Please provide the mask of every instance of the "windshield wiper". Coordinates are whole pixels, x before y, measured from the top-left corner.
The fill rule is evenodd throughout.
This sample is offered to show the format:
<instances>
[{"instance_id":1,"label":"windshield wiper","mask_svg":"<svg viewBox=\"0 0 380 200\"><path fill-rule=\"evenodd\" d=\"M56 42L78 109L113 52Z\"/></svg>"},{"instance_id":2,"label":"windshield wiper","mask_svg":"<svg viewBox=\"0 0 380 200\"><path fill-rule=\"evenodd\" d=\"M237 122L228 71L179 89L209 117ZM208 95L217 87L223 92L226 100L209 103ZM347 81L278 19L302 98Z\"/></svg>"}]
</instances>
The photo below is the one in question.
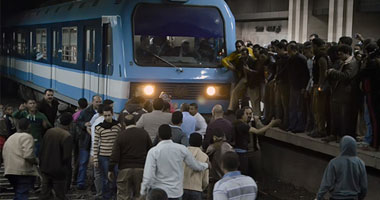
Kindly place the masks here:
<instances>
[{"instance_id":1,"label":"windshield wiper","mask_svg":"<svg viewBox=\"0 0 380 200\"><path fill-rule=\"evenodd\" d=\"M183 72L183 69L180 67L178 67L172 63L163 58L156 54L150 51L147 51L150 53L155 57L160 60L162 61L170 66L175 68L177 72Z\"/></svg>"}]
</instances>

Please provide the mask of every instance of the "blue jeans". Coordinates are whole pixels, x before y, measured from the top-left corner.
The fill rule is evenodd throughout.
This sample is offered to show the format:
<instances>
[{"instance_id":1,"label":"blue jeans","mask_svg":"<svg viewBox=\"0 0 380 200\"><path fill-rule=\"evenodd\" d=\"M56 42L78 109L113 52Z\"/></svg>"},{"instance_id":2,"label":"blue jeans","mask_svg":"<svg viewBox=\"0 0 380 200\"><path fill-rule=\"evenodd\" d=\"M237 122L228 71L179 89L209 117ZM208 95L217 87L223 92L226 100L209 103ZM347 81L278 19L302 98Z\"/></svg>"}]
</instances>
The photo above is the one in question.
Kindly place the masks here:
<instances>
[{"instance_id":1,"label":"blue jeans","mask_svg":"<svg viewBox=\"0 0 380 200\"><path fill-rule=\"evenodd\" d=\"M184 189L184 193L182 197L182 200L202 200L202 192L199 191L189 190Z\"/></svg>"},{"instance_id":2,"label":"blue jeans","mask_svg":"<svg viewBox=\"0 0 380 200\"><path fill-rule=\"evenodd\" d=\"M303 132L305 129L306 122L304 108L304 98L301 92L301 89L297 89L293 87L290 87L289 104L289 125L288 129L292 131Z\"/></svg>"},{"instance_id":3,"label":"blue jeans","mask_svg":"<svg viewBox=\"0 0 380 200\"><path fill-rule=\"evenodd\" d=\"M15 196L14 200L28 200L29 194L29 190L33 188L36 178L35 176L31 176L13 175L7 175L7 177L9 181L13 187L15 192Z\"/></svg>"},{"instance_id":4,"label":"blue jeans","mask_svg":"<svg viewBox=\"0 0 380 200\"><path fill-rule=\"evenodd\" d=\"M40 142L35 142L34 151L36 157L38 158L39 157L40 147Z\"/></svg>"},{"instance_id":5,"label":"blue jeans","mask_svg":"<svg viewBox=\"0 0 380 200\"><path fill-rule=\"evenodd\" d=\"M115 196L116 190L116 178L111 183L108 179L109 165L109 157L103 156L98 156L99 168L99 169L101 173L102 187L102 191L103 199L111 199L111 197ZM115 177L118 177L117 176L117 166L115 166L114 173Z\"/></svg>"},{"instance_id":6,"label":"blue jeans","mask_svg":"<svg viewBox=\"0 0 380 200\"><path fill-rule=\"evenodd\" d=\"M87 176L87 168L89 160L89 151L85 149L80 149L79 152L79 167L77 181L77 186L80 187L85 187L86 180Z\"/></svg>"}]
</instances>

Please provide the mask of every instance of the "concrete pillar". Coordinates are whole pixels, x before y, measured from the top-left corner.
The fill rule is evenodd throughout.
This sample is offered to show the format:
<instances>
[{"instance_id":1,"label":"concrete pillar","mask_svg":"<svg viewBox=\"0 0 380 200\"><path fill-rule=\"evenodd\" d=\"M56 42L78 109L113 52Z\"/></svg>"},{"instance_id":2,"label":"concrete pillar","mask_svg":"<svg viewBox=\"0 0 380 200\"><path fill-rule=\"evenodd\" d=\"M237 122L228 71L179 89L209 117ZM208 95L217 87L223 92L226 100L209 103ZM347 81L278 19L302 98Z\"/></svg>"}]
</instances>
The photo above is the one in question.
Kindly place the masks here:
<instances>
[{"instance_id":1,"label":"concrete pillar","mask_svg":"<svg viewBox=\"0 0 380 200\"><path fill-rule=\"evenodd\" d=\"M303 41L307 41L308 39L307 31L308 29L308 18L309 4L309 0L304 0L303 3L302 12L303 10L302 21L302 34L300 40Z\"/></svg>"},{"instance_id":2,"label":"concrete pillar","mask_svg":"<svg viewBox=\"0 0 380 200\"><path fill-rule=\"evenodd\" d=\"M346 25L345 34L347 36L353 37L352 36L353 19L353 12L354 4L354 0L347 0L346 5L346 22L345 27Z\"/></svg>"},{"instance_id":3,"label":"concrete pillar","mask_svg":"<svg viewBox=\"0 0 380 200\"><path fill-rule=\"evenodd\" d=\"M335 9L335 0L329 0L329 10L328 27L328 41L333 41L334 29L334 17L335 11L334 13Z\"/></svg>"},{"instance_id":4,"label":"concrete pillar","mask_svg":"<svg viewBox=\"0 0 380 200\"><path fill-rule=\"evenodd\" d=\"M301 42L303 42L304 41L300 41L300 29L301 23L300 25L301 18L300 20L301 10L301 0L295 0L295 6L294 4L295 10L295 17L294 21L295 23L294 28L295 26L294 31L294 40Z\"/></svg>"},{"instance_id":5,"label":"concrete pillar","mask_svg":"<svg viewBox=\"0 0 380 200\"><path fill-rule=\"evenodd\" d=\"M288 20L288 41L292 40L293 36L292 38L293 34L292 36L293 30L293 12L295 12L295 10L293 8L294 0L289 0L289 5Z\"/></svg>"},{"instance_id":6,"label":"concrete pillar","mask_svg":"<svg viewBox=\"0 0 380 200\"><path fill-rule=\"evenodd\" d=\"M329 0L329 10L328 31L328 40L329 42L333 41L337 42L341 36L352 36L353 13L354 0Z\"/></svg>"}]
</instances>

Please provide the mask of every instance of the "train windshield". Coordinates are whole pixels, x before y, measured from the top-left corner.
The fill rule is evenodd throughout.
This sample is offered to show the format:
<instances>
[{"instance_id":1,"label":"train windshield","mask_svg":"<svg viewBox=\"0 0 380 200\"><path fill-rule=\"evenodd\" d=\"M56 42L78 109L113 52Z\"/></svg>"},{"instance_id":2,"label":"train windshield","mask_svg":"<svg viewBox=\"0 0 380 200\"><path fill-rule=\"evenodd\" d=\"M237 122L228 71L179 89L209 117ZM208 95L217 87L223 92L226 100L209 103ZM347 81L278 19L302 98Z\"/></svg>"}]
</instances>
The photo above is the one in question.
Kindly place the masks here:
<instances>
[{"instance_id":1,"label":"train windshield","mask_svg":"<svg viewBox=\"0 0 380 200\"><path fill-rule=\"evenodd\" d=\"M218 9L214 7L205 7L189 6L168 4L164 5L158 4L139 4L136 8L133 16L134 52L134 56L136 63L142 66L165 66L174 65L184 67L217 67L225 53L224 21Z\"/></svg>"}]
</instances>

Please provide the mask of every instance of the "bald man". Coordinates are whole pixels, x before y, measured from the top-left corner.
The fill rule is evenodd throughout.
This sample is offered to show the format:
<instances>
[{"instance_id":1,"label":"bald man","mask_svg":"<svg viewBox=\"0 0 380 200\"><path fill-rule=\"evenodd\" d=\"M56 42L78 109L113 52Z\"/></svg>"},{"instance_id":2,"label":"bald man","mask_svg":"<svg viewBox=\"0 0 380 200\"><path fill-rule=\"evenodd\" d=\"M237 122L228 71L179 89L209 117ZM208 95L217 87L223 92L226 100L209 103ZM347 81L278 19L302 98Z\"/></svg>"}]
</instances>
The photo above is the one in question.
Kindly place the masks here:
<instances>
[{"instance_id":1,"label":"bald man","mask_svg":"<svg viewBox=\"0 0 380 200\"><path fill-rule=\"evenodd\" d=\"M206 134L205 134L203 143L202 145L203 149L207 149L208 146L213 143L213 137L216 130L224 130L224 134L226 138L226 141L231 144L233 141L233 136L232 138L233 132L233 127L230 121L226 119L224 119L224 114L223 107L219 104L218 104L213 107L212 112L212 118L214 119L208 126L206 130Z\"/></svg>"}]
</instances>

